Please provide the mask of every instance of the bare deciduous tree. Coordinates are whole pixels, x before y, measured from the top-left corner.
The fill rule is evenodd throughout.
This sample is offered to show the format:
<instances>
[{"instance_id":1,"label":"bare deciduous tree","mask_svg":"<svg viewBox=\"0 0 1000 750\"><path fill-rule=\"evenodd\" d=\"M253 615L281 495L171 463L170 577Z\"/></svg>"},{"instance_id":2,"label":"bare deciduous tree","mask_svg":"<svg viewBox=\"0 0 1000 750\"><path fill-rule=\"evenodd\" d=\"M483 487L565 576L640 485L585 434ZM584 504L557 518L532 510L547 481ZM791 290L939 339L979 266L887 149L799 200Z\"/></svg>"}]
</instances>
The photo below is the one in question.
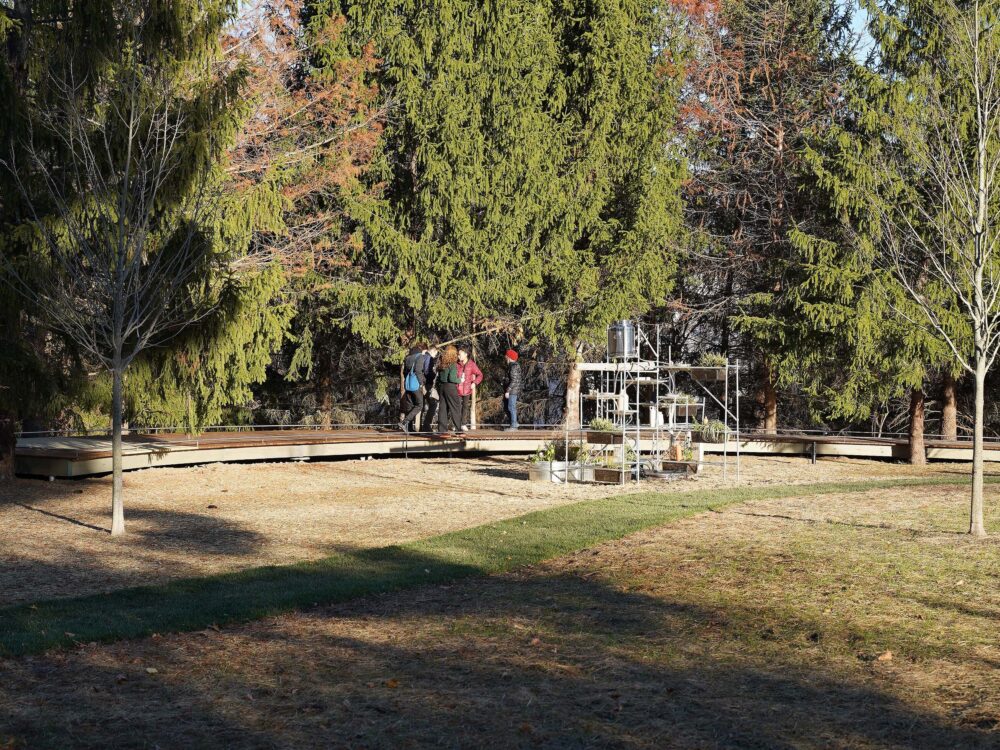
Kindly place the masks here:
<instances>
[{"instance_id":1,"label":"bare deciduous tree","mask_svg":"<svg viewBox=\"0 0 1000 750\"><path fill-rule=\"evenodd\" d=\"M887 176L870 198L881 228L879 248L883 262L904 291L896 308L910 323L926 328L947 344L959 365L975 378L975 412L970 534L986 536L983 515L983 447L985 378L1000 352L1000 119L1000 28L996 27L997 4L976 2L960 7L950 0L941 3L940 36L948 41L944 52L938 51L906 80L908 117L901 118L885 142L884 161L875 168Z\"/></svg>"},{"instance_id":2,"label":"bare deciduous tree","mask_svg":"<svg viewBox=\"0 0 1000 750\"><path fill-rule=\"evenodd\" d=\"M111 373L113 466L112 535L124 533L122 465L122 384L128 366L141 352L161 344L212 310L211 268L217 257L203 228L215 202L208 163L190 154L192 128L182 84L137 62L126 62L115 76L94 86L69 77L51 81L51 103L39 108L31 132L1 164L12 172L21 190L38 256L29 264L3 257L7 282L30 301L52 327L68 335L93 361Z\"/></svg>"}]
</instances>

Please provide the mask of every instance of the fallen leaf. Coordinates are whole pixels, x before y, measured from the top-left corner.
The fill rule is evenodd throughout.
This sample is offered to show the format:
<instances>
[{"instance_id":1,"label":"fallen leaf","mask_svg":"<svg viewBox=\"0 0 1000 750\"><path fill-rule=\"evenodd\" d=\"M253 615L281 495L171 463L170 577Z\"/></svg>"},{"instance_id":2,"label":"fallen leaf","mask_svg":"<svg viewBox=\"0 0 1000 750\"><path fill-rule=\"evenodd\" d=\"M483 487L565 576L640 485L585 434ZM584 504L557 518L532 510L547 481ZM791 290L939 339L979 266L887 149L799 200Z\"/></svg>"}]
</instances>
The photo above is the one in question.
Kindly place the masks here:
<instances>
[{"instance_id":1,"label":"fallen leaf","mask_svg":"<svg viewBox=\"0 0 1000 750\"><path fill-rule=\"evenodd\" d=\"M151 667L147 667L145 671L149 674L151 675L158 674L158 670L155 668Z\"/></svg>"},{"instance_id":2,"label":"fallen leaf","mask_svg":"<svg viewBox=\"0 0 1000 750\"><path fill-rule=\"evenodd\" d=\"M385 682L385 685L387 688L394 689L399 687L399 681L396 679L390 679Z\"/></svg>"},{"instance_id":3,"label":"fallen leaf","mask_svg":"<svg viewBox=\"0 0 1000 750\"><path fill-rule=\"evenodd\" d=\"M877 660L881 662L887 662L892 661L893 657L892 651L888 650L878 656Z\"/></svg>"}]
</instances>

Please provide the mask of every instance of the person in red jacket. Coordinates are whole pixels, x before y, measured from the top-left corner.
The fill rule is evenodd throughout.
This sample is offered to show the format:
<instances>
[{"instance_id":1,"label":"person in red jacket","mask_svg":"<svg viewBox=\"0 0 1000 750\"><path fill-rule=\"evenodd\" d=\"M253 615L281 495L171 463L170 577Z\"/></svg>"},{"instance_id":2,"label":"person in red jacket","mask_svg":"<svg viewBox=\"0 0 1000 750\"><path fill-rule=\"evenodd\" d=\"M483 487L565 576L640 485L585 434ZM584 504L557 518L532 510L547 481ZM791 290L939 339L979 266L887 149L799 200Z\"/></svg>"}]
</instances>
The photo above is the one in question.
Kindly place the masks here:
<instances>
[{"instance_id":1,"label":"person in red jacket","mask_svg":"<svg viewBox=\"0 0 1000 750\"><path fill-rule=\"evenodd\" d=\"M458 350L458 359L457 368L459 377L458 392L461 399L462 409L462 422L461 431L466 432L470 429L472 396L476 388L483 380L483 373L470 356L469 346L461 346Z\"/></svg>"}]
</instances>

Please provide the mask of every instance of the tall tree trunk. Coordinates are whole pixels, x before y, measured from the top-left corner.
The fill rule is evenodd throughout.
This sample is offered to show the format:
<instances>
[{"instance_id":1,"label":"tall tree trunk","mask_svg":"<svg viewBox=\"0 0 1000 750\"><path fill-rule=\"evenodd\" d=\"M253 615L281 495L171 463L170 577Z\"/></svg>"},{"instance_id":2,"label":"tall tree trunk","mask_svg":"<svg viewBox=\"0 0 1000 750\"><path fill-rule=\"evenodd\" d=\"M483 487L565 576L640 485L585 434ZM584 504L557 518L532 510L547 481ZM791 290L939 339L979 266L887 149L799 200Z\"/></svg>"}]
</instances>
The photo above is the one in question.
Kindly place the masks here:
<instances>
[{"instance_id":1,"label":"tall tree trunk","mask_svg":"<svg viewBox=\"0 0 1000 750\"><path fill-rule=\"evenodd\" d=\"M970 524L969 533L977 537L986 537L986 532L984 522L984 448L983 444L984 426L984 395L986 372L986 355L977 350L976 357L975 388L975 411L973 457L972 492L970 511Z\"/></svg>"},{"instance_id":2,"label":"tall tree trunk","mask_svg":"<svg viewBox=\"0 0 1000 750\"><path fill-rule=\"evenodd\" d=\"M112 522L111 533L113 537L124 534L125 529L123 507L123 468L122 445L122 425L123 419L122 388L123 368L117 365L113 368L112 417L112 459L113 477L112 500Z\"/></svg>"},{"instance_id":3,"label":"tall tree trunk","mask_svg":"<svg viewBox=\"0 0 1000 750\"><path fill-rule=\"evenodd\" d=\"M477 399L478 387L473 387L471 391L470 416L470 421L469 428L473 430L477 429ZM473 335L470 346L470 358L476 363L476 339ZM475 321L469 330L475 331Z\"/></svg>"},{"instance_id":4,"label":"tall tree trunk","mask_svg":"<svg viewBox=\"0 0 1000 750\"><path fill-rule=\"evenodd\" d=\"M956 379L948 372L944 373L942 385L942 406L941 427L940 431L943 438L947 440L957 440L957 386Z\"/></svg>"},{"instance_id":5,"label":"tall tree trunk","mask_svg":"<svg viewBox=\"0 0 1000 750\"><path fill-rule=\"evenodd\" d=\"M925 421L925 394L922 388L914 387L911 392L909 415L909 441L910 461L911 465L926 465L926 454L924 441Z\"/></svg>"},{"instance_id":6,"label":"tall tree trunk","mask_svg":"<svg viewBox=\"0 0 1000 750\"><path fill-rule=\"evenodd\" d=\"M573 347L573 357L567 374L566 387L566 403L564 419L568 428L572 430L581 428L580 417L580 394L582 378L582 371L577 367L582 346L578 344Z\"/></svg>"},{"instance_id":7,"label":"tall tree trunk","mask_svg":"<svg viewBox=\"0 0 1000 750\"><path fill-rule=\"evenodd\" d=\"M12 414L0 412L0 479L8 479L13 477L15 470L16 422Z\"/></svg>"},{"instance_id":8,"label":"tall tree trunk","mask_svg":"<svg viewBox=\"0 0 1000 750\"><path fill-rule=\"evenodd\" d=\"M774 374L769 362L765 364L765 368L764 379L762 384L761 401L763 408L763 417L761 425L762 431L767 434L775 434L777 431L777 396L774 381Z\"/></svg>"}]
</instances>

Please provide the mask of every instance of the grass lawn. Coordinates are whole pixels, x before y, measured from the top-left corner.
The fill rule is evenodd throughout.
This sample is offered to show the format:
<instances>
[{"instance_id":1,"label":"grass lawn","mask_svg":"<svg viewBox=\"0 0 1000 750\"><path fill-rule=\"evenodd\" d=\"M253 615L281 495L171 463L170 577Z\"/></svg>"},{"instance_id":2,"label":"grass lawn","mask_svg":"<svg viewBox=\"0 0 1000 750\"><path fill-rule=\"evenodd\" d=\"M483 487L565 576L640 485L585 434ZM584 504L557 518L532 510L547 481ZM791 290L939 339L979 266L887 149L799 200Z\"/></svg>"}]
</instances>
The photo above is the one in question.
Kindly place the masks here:
<instances>
[{"instance_id":1,"label":"grass lawn","mask_svg":"<svg viewBox=\"0 0 1000 750\"><path fill-rule=\"evenodd\" d=\"M303 607L342 601L364 595L453 580L470 575L494 574L535 563L709 509L765 498L852 492L891 487L953 485L961 480L946 477L732 489L673 493L644 493L606 498L552 508L411 543L336 554L320 560L289 565L254 568L226 574L175 581L164 585L130 588L97 595L37 602L0 609L0 656L35 653L52 647L185 630L253 619Z\"/></svg>"},{"instance_id":2,"label":"grass lawn","mask_svg":"<svg viewBox=\"0 0 1000 750\"><path fill-rule=\"evenodd\" d=\"M237 590L268 593L240 618L288 608L312 590L343 598L330 579L354 581L352 593L375 593L357 600L184 634L161 629L151 637L0 660L0 747L266 748L285 747L957 748L1000 747L1000 648L995 630L1000 611L1000 537L977 542L960 533L967 506L967 488L944 482L902 484L897 481L633 497L567 506L322 565L260 571L261 579L226 577L183 588L153 590L112 595L120 617L131 604L142 603L145 626L184 617L193 628L192 604L208 608L202 620L212 622L212 598ZM34 610L52 626L71 616L90 623L94 599ZM988 488L989 530L1000 535L999 492Z\"/></svg>"}]
</instances>

